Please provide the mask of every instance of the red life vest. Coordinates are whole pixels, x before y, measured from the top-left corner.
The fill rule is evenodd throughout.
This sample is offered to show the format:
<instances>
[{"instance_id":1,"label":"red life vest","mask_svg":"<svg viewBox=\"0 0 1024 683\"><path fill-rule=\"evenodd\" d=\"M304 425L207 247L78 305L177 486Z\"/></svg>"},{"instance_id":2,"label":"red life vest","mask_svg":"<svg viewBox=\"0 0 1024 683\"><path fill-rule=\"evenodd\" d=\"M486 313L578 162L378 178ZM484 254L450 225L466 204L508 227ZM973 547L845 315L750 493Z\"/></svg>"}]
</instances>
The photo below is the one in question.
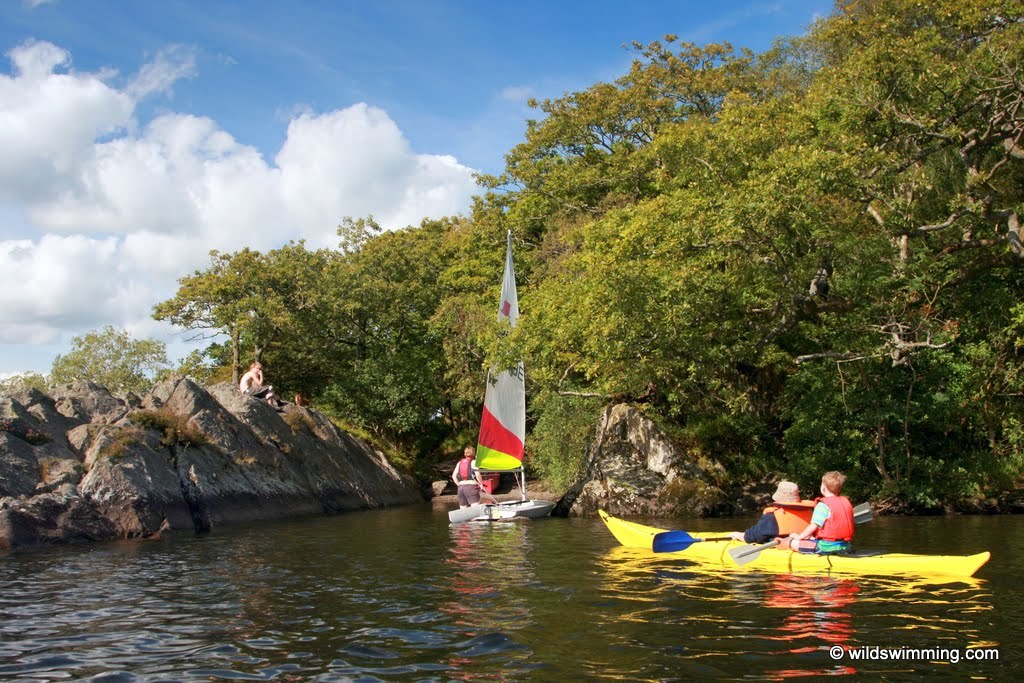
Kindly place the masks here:
<instances>
[{"instance_id":1,"label":"red life vest","mask_svg":"<svg viewBox=\"0 0 1024 683\"><path fill-rule=\"evenodd\" d=\"M472 475L472 465L473 459L469 458L463 458L459 463L459 477L460 481L468 481L473 480L475 481Z\"/></svg>"},{"instance_id":2,"label":"red life vest","mask_svg":"<svg viewBox=\"0 0 1024 683\"><path fill-rule=\"evenodd\" d=\"M847 497L841 496L821 497L818 502L825 504L829 509L830 515L816 535L818 539L829 541L851 541L854 533L854 525L852 505Z\"/></svg>"},{"instance_id":3,"label":"red life vest","mask_svg":"<svg viewBox=\"0 0 1024 683\"><path fill-rule=\"evenodd\" d=\"M800 534L810 522L815 503L811 501L801 501L797 503L774 504L764 509L764 514L771 514L775 517L778 527L778 536L787 536L792 533Z\"/></svg>"}]
</instances>

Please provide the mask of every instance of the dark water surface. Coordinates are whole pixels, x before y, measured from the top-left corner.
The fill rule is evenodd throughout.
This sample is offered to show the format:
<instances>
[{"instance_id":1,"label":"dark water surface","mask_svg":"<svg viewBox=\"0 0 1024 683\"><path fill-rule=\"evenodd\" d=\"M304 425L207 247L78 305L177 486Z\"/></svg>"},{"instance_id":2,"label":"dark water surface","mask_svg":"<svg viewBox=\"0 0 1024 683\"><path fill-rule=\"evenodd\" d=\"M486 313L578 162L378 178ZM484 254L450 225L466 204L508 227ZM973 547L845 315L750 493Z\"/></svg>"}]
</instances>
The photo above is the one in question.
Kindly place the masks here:
<instances>
[{"instance_id":1,"label":"dark water surface","mask_svg":"<svg viewBox=\"0 0 1024 683\"><path fill-rule=\"evenodd\" d=\"M995 555L974 580L937 584L882 577L856 578L711 570L672 557L620 548L598 519L563 519L449 527L444 509L427 505L218 530L202 537L176 533L161 540L30 550L0 556L0 680L56 680L499 681L767 679L823 675L909 680L918 678L1020 680L1024 650L1024 517L880 518L858 528L858 545L925 553L973 553L987 548ZM833 646L934 649L936 655L917 661L832 659ZM717 532L743 523L725 520L656 520L659 526ZM969 661L964 648L993 648L999 660Z\"/></svg>"}]
</instances>

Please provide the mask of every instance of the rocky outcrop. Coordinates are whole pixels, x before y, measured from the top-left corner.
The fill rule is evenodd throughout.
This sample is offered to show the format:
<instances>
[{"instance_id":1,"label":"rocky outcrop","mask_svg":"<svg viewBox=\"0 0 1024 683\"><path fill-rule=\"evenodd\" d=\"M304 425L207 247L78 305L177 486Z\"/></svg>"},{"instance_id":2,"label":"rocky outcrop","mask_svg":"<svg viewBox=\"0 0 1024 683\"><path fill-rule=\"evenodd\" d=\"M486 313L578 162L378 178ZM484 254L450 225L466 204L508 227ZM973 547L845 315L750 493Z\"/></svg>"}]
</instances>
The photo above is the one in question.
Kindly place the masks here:
<instances>
[{"instance_id":1,"label":"rocky outcrop","mask_svg":"<svg viewBox=\"0 0 1024 683\"><path fill-rule=\"evenodd\" d=\"M392 466L383 454L341 430L315 409L287 404L280 414L265 402L238 393L231 385L223 384L204 389L187 378L159 383L147 397L115 397L100 386L80 383L59 388L49 395L31 389L0 397L0 548L46 543L152 536L166 529L192 529L202 533L223 525L293 515L331 512L421 502L422 497L415 481Z\"/></svg>"},{"instance_id":2,"label":"rocky outcrop","mask_svg":"<svg viewBox=\"0 0 1024 683\"><path fill-rule=\"evenodd\" d=\"M596 437L589 448L588 461L584 476L558 503L552 514L567 515L594 515L599 507L615 515L654 516L704 516L734 511L732 496L727 495L721 488L725 473L721 465L706 458L695 458L678 447L651 421L629 404L619 404L606 408L602 414Z\"/></svg>"}]
</instances>

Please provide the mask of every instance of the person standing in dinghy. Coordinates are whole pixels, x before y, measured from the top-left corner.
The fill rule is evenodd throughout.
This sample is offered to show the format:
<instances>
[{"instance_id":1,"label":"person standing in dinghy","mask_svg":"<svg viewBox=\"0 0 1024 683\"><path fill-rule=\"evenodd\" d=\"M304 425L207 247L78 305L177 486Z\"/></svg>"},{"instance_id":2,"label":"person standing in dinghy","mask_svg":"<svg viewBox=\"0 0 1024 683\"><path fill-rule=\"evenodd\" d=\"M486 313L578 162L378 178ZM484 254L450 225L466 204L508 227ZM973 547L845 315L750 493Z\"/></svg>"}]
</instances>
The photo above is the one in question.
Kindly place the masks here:
<instances>
[{"instance_id":1,"label":"person standing in dinghy","mask_svg":"<svg viewBox=\"0 0 1024 683\"><path fill-rule=\"evenodd\" d=\"M482 486L482 481L480 473L475 467L475 460L476 450L472 447L465 447L463 457L456 465L452 473L452 479L458 488L458 500L460 508L466 508L479 503Z\"/></svg>"},{"instance_id":2,"label":"person standing in dinghy","mask_svg":"<svg viewBox=\"0 0 1024 683\"><path fill-rule=\"evenodd\" d=\"M747 543L765 543L777 537L786 537L804 530L810 522L815 503L814 501L801 500L798 485L788 481L781 481L772 496L773 504L765 508L761 518L752 526L743 532L731 532L730 538Z\"/></svg>"},{"instance_id":3,"label":"person standing in dinghy","mask_svg":"<svg viewBox=\"0 0 1024 683\"><path fill-rule=\"evenodd\" d=\"M823 474L820 490L823 497L818 499L809 524L802 532L790 534L790 546L793 550L803 553L832 554L846 553L850 551L855 525L854 514L851 502L841 494L846 477L838 471L831 471Z\"/></svg>"}]
</instances>

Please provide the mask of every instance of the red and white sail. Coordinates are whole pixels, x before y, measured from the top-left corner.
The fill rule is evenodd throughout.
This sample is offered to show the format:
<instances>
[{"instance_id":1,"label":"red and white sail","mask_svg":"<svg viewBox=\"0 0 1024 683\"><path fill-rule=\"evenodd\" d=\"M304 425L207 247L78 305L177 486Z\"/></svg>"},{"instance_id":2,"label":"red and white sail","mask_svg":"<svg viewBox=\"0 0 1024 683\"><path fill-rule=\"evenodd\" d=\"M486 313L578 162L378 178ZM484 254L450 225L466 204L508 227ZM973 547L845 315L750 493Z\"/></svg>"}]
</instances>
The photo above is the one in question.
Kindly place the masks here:
<instances>
[{"instance_id":1,"label":"red and white sail","mask_svg":"<svg viewBox=\"0 0 1024 683\"><path fill-rule=\"evenodd\" d=\"M525 374L523 364L520 360L513 368L499 372L493 370L489 373L477 450L477 467L482 470L503 471L519 469L522 465L525 434ZM511 237L509 232L507 244L505 269L498 315L499 322L504 321L514 327L519 316Z\"/></svg>"}]
</instances>

